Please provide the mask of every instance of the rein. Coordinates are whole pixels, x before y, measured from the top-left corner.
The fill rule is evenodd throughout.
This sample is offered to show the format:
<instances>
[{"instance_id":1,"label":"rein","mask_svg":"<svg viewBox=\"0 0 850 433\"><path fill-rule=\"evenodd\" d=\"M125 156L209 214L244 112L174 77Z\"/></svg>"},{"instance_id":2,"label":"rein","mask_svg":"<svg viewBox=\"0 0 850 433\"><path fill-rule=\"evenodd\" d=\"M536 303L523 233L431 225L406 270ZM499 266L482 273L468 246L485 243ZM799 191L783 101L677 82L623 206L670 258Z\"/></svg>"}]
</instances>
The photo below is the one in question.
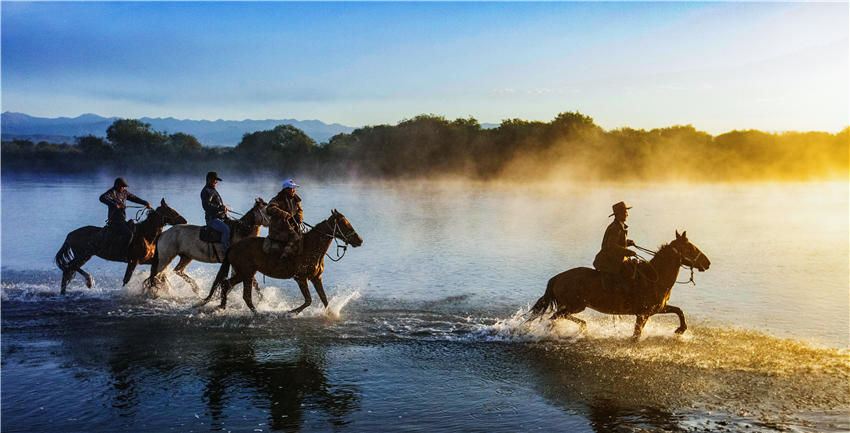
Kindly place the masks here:
<instances>
[{"instance_id":1,"label":"rein","mask_svg":"<svg viewBox=\"0 0 850 433\"><path fill-rule=\"evenodd\" d=\"M686 284L690 283L696 285L694 278L694 264L699 258L702 254L702 251L698 252L697 256L692 259L691 258L687 258L676 248L671 246L674 252L680 256L680 258L688 260L692 264L688 265L682 262L680 265L681 268L690 270L690 277L688 281L676 281L675 284ZM653 256L657 254L656 252L639 246L634 244L634 247L644 252ZM638 256L643 260L649 262L642 257Z\"/></svg>"},{"instance_id":2,"label":"rein","mask_svg":"<svg viewBox=\"0 0 850 433\"><path fill-rule=\"evenodd\" d=\"M130 206L125 206L125 208L135 208L139 209L136 213L135 217L133 219L137 222L139 222L142 217L146 214L144 213L147 208L143 206L128 205Z\"/></svg>"},{"instance_id":3,"label":"rein","mask_svg":"<svg viewBox=\"0 0 850 433\"><path fill-rule=\"evenodd\" d=\"M303 225L315 230L320 234L331 238L335 241L337 249L336 250L336 258L333 257L326 252L325 255L332 261L336 262L342 259L347 251L348 241L348 237L353 235L357 232L353 231L346 235L340 228L338 224L334 218L334 226L331 234L325 233L316 229L315 227L305 222L302 222ZM342 246L339 242L339 238L336 236L338 232L343 239L344 243ZM342 254L340 254L340 249L342 249Z\"/></svg>"}]
</instances>

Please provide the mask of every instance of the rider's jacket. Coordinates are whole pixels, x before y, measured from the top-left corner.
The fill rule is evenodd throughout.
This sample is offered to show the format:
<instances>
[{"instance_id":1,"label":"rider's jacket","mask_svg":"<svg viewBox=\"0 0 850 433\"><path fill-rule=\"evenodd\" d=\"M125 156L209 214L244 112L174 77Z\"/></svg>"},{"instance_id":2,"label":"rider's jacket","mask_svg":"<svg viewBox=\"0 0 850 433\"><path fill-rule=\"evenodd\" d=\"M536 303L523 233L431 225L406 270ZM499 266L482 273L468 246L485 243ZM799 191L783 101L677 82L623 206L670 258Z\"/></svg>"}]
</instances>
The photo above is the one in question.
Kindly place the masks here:
<instances>
[{"instance_id":1,"label":"rider's jacket","mask_svg":"<svg viewBox=\"0 0 850 433\"><path fill-rule=\"evenodd\" d=\"M115 188L111 188L100 196L99 200L108 206L108 223L114 223L119 222L124 223L126 219L126 213L125 209L127 200L142 205L149 206L148 202L139 198L126 190L126 188L123 192Z\"/></svg>"},{"instance_id":2,"label":"rider's jacket","mask_svg":"<svg viewBox=\"0 0 850 433\"><path fill-rule=\"evenodd\" d=\"M289 239L291 234L296 231L303 220L303 210L301 204L301 198L295 193L291 198L282 191L270 200L266 210L270 218L269 227L269 233L268 237L275 240L284 241Z\"/></svg>"},{"instance_id":3,"label":"rider's jacket","mask_svg":"<svg viewBox=\"0 0 850 433\"><path fill-rule=\"evenodd\" d=\"M205 212L205 220L209 221L210 220L216 218L223 220L226 218L226 208L218 192L214 186L206 185L202 190L200 194L203 208Z\"/></svg>"},{"instance_id":4,"label":"rider's jacket","mask_svg":"<svg viewBox=\"0 0 850 433\"><path fill-rule=\"evenodd\" d=\"M618 274L622 268L622 264L630 250L627 249L627 241L628 227L625 222L621 222L615 219L606 229L602 242L601 249L594 259L593 266L598 270L605 273Z\"/></svg>"}]
</instances>

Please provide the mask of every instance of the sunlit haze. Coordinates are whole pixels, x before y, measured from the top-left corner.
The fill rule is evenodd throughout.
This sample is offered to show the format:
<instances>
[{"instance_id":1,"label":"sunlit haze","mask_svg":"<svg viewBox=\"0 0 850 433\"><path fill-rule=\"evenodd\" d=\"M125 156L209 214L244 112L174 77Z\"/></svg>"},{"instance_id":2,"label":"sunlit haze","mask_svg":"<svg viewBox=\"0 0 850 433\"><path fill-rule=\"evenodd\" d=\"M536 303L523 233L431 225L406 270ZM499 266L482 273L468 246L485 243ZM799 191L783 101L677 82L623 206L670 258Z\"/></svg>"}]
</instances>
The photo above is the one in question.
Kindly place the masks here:
<instances>
[{"instance_id":1,"label":"sunlit haze","mask_svg":"<svg viewBox=\"0 0 850 433\"><path fill-rule=\"evenodd\" d=\"M848 3L399 3L46 3L2 2L2 109L43 117L74 116L89 112L105 116L207 119L316 119L353 126L395 122L426 112L453 118L473 116L483 123L496 123L508 118L549 121L562 111L582 111L604 128L653 128L685 123L714 134L736 129L838 131L850 123L848 104Z\"/></svg>"}]
</instances>

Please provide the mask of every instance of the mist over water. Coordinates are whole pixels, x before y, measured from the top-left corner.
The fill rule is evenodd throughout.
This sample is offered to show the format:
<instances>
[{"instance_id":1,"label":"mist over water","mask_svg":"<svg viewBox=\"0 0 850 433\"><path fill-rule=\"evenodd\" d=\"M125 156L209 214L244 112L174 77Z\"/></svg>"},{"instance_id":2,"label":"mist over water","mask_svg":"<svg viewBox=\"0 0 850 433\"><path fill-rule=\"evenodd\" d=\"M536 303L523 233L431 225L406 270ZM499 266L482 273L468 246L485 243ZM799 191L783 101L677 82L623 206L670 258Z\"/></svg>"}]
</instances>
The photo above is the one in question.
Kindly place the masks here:
<instances>
[{"instance_id":1,"label":"mist over water","mask_svg":"<svg viewBox=\"0 0 850 433\"><path fill-rule=\"evenodd\" d=\"M65 298L58 295L60 275L52 261L67 232L84 225L102 225L107 210L96 198L112 184L111 177L53 178L3 176L2 195L3 430L68 431L99 424L106 431L129 426L146 431L328 429L532 430L536 428L605 431L621 426L626 429L793 431L840 431L848 429L850 358L848 292L850 271L848 183L683 184L585 185L576 183L488 184L450 181L349 183L320 183L298 178L307 223L316 224L338 208L365 240L362 248L349 248L341 262L325 261L324 281L331 305L326 312L313 292L314 304L297 317L286 312L303 302L295 282L258 277L263 296L255 316L243 305L241 287L231 293L227 311L192 307L199 299L179 277L169 275L171 290L155 300L139 296L149 267L140 265L128 286L121 288L124 266L94 258L85 266L97 283L87 290L78 275ZM679 322L674 315L652 317L639 344L630 341L634 317L582 312L589 326L584 334L571 322L525 322L524 312L542 295L548 278L568 268L590 265L609 221L610 205L623 199L630 207L630 239L653 250L682 231L712 260L711 270L695 274L696 285L675 285L669 304L683 309L690 327L682 338L672 334ZM129 178L131 192L153 203L163 198L192 224L204 223L199 200L202 179ZM242 213L260 196L267 200L279 190L278 179L237 180L234 172L218 185L227 206ZM194 263L186 271L207 291L219 266Z\"/></svg>"}]
</instances>

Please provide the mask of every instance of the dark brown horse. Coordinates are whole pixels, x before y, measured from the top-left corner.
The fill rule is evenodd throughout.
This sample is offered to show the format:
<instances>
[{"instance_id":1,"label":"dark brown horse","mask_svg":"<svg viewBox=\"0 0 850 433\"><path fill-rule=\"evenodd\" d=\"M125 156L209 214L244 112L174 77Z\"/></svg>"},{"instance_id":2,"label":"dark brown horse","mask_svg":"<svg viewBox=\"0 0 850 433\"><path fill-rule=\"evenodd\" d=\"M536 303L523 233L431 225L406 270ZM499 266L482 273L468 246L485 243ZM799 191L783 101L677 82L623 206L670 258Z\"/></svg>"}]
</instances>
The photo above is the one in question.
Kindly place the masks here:
<instances>
[{"instance_id":1,"label":"dark brown horse","mask_svg":"<svg viewBox=\"0 0 850 433\"><path fill-rule=\"evenodd\" d=\"M241 241L230 247L208 295L200 305L204 305L211 300L218 285L222 287L220 308L225 309L228 292L238 283L243 283L243 298L250 309L256 311L252 302L251 291L254 275L259 272L273 278L284 279L293 279L297 282L305 300L304 304L292 310L293 313L298 313L310 305L312 301L307 281L311 281L325 308L328 304L321 277L324 266L324 257L334 238L358 248L364 242L345 217L334 209L331 216L314 227L304 235L302 252L293 258L281 260L278 253L268 254L264 253L262 247L265 238L249 238ZM231 278L225 279L232 264L235 273Z\"/></svg>"},{"instance_id":2,"label":"dark brown horse","mask_svg":"<svg viewBox=\"0 0 850 433\"><path fill-rule=\"evenodd\" d=\"M168 288L167 280L162 272L175 257L179 256L179 262L174 268L174 273L184 279L192 288L195 294L200 294L200 289L194 280L185 273L185 269L194 259L206 263L221 263L224 254L221 249L221 242L210 243L200 239L201 226L182 224L174 226L163 232L157 241L156 253L151 264L151 273L147 283L153 293L160 283ZM267 204L262 198L257 198L253 207L240 218L233 223L231 229L232 237L230 241L234 244L245 238L258 236L261 226L268 226L268 217L265 211Z\"/></svg>"},{"instance_id":3,"label":"dark brown horse","mask_svg":"<svg viewBox=\"0 0 850 433\"><path fill-rule=\"evenodd\" d=\"M165 225L185 224L186 220L177 212L166 204L163 198L159 207L149 213L146 219L135 226L135 231L126 257L117 256L104 245L102 231L107 229L102 227L90 226L81 227L68 234L64 243L55 256L55 262L62 272L61 294L64 294L67 286L77 271L86 279L86 286L92 288L93 278L81 268L92 256L96 255L106 260L113 261L128 262L123 281L124 286L128 282L137 264L149 264L155 253L156 241Z\"/></svg>"},{"instance_id":4,"label":"dark brown horse","mask_svg":"<svg viewBox=\"0 0 850 433\"><path fill-rule=\"evenodd\" d=\"M530 320L537 318L553 307L555 311L550 320L565 318L577 323L584 329L586 325L584 321L572 316L588 308L607 314L636 315L636 320L633 338L638 339L649 316L656 314L673 313L678 315L681 325L674 331L678 334L684 333L687 328L682 309L667 304L673 286L677 279L680 267L685 266L703 271L709 268L710 260L694 245L687 239L685 231L680 235L676 230L676 239L661 247L649 263L655 271L654 280L645 280L635 284L610 287L603 286L601 274L594 269L584 267L574 268L554 276L549 280L545 293L532 307Z\"/></svg>"}]
</instances>

